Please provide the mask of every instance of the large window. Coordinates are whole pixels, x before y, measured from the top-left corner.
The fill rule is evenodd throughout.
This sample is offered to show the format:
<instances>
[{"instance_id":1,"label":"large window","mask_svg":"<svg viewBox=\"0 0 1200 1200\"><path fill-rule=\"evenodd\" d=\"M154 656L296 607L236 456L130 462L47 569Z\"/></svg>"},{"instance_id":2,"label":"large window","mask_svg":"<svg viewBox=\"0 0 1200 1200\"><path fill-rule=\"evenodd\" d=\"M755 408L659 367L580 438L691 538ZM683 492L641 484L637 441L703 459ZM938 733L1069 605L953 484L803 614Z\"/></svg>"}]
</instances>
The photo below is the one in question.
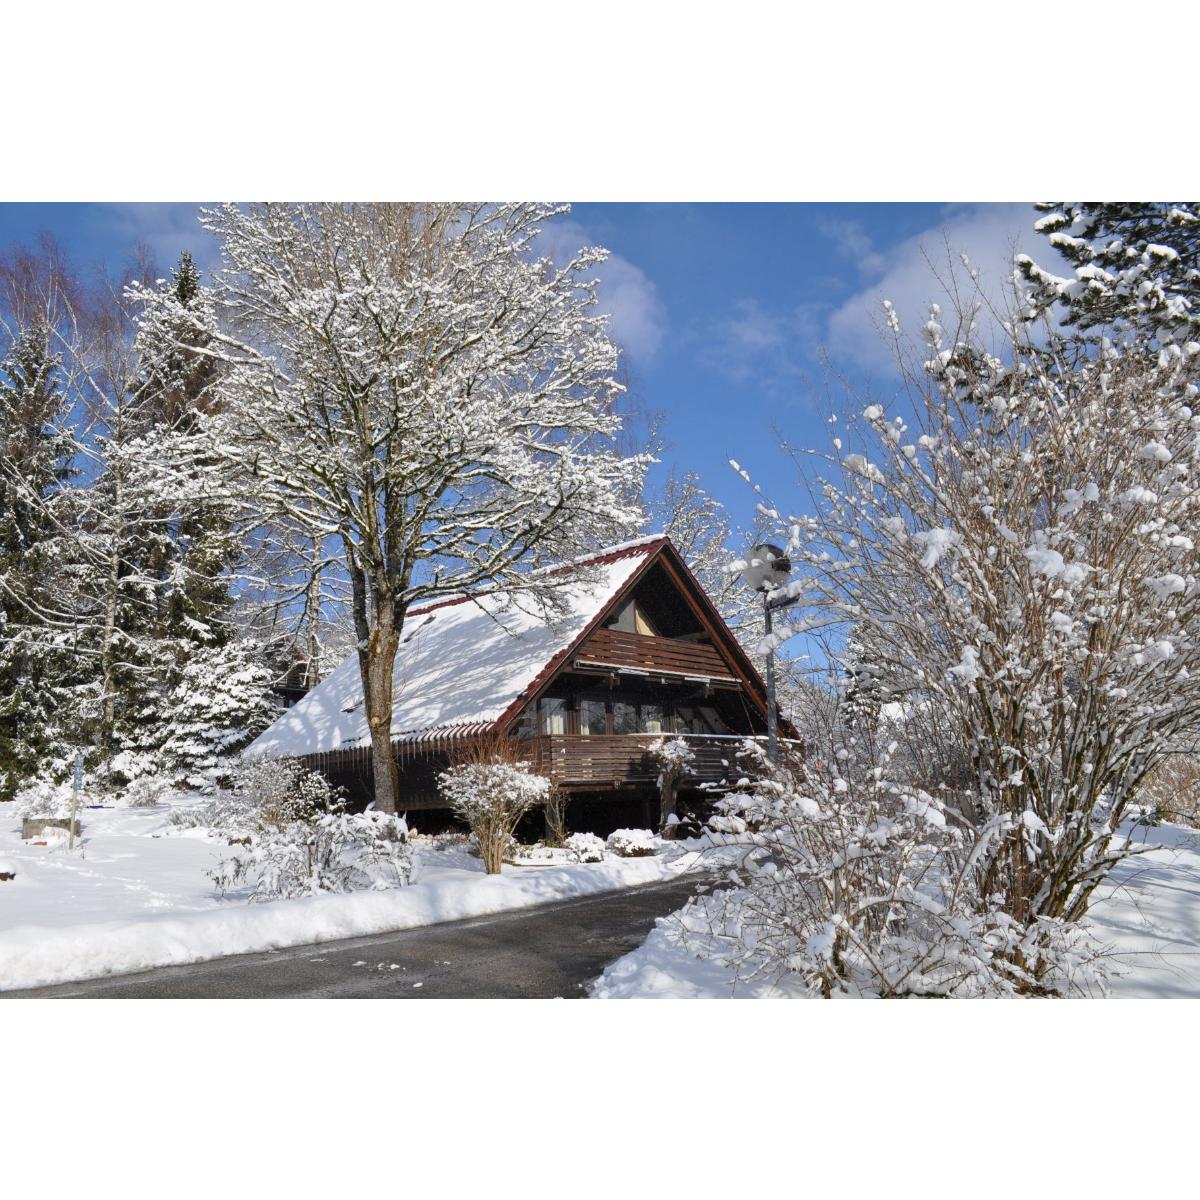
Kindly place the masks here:
<instances>
[{"instance_id":1,"label":"large window","mask_svg":"<svg viewBox=\"0 0 1200 1200\"><path fill-rule=\"evenodd\" d=\"M621 701L614 701L612 706L613 718L613 734L632 734L638 732L638 722L637 705Z\"/></svg>"},{"instance_id":2,"label":"large window","mask_svg":"<svg viewBox=\"0 0 1200 1200\"><path fill-rule=\"evenodd\" d=\"M580 701L579 709L580 733L584 735L603 735L607 733L607 721L606 706L603 700L585 700Z\"/></svg>"}]
</instances>

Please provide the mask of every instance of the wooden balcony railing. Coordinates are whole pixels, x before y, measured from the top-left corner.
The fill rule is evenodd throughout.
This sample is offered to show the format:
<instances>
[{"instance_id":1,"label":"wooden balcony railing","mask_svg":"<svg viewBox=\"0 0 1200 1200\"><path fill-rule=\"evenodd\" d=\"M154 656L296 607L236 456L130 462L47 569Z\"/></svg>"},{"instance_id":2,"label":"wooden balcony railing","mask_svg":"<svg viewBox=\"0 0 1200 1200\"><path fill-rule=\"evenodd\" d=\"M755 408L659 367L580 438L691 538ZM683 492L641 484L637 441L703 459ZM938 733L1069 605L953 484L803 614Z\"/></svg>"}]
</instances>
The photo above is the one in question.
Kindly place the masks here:
<instances>
[{"instance_id":1,"label":"wooden balcony railing","mask_svg":"<svg viewBox=\"0 0 1200 1200\"><path fill-rule=\"evenodd\" d=\"M586 787L609 788L655 782L660 771L649 748L661 736L649 734L613 735L565 735L553 734L531 738L528 743L534 768L560 786L579 789ZM737 750L744 738L739 735L665 735L682 737L695 754L695 766L684 779L685 786L737 779Z\"/></svg>"},{"instance_id":2,"label":"wooden balcony railing","mask_svg":"<svg viewBox=\"0 0 1200 1200\"><path fill-rule=\"evenodd\" d=\"M703 679L725 686L736 685L737 681L715 647L698 643L629 633L605 628L596 630L578 650L573 665L581 669L627 669L637 673L684 679Z\"/></svg>"}]
</instances>

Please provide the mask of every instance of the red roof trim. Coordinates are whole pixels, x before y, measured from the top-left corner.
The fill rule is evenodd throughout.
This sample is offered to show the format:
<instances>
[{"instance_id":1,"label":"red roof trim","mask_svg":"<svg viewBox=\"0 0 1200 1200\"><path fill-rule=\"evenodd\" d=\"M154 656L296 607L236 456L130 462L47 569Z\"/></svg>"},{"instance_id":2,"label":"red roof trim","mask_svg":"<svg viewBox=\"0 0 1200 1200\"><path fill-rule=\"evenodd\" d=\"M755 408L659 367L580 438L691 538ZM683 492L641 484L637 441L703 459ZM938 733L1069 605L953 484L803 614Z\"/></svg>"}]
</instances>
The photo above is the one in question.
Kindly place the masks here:
<instances>
[{"instance_id":1,"label":"red roof trim","mask_svg":"<svg viewBox=\"0 0 1200 1200\"><path fill-rule=\"evenodd\" d=\"M665 535L640 545L588 560L590 566L637 554L645 554L645 560L641 565L596 613L577 637L566 647L551 658L528 686L497 719L493 727L497 734L504 733L529 701L541 691L582 643L642 577L669 543Z\"/></svg>"}]
</instances>

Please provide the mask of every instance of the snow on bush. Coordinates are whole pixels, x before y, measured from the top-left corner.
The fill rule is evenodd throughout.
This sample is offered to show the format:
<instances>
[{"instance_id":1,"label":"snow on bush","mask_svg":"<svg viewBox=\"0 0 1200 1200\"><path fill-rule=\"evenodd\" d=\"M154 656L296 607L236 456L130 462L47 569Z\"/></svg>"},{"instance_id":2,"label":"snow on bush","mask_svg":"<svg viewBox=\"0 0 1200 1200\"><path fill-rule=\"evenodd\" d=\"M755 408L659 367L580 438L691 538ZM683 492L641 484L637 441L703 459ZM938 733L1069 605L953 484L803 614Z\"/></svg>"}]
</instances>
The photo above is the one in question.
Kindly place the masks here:
<instances>
[{"instance_id":1,"label":"snow on bush","mask_svg":"<svg viewBox=\"0 0 1200 1200\"><path fill-rule=\"evenodd\" d=\"M465 821L475 836L486 872L491 874L499 873L517 824L524 815L545 801L550 791L550 780L533 772L528 762L508 760L504 749L485 750L474 759L458 763L439 775L439 789L454 813Z\"/></svg>"},{"instance_id":2,"label":"snow on bush","mask_svg":"<svg viewBox=\"0 0 1200 1200\"><path fill-rule=\"evenodd\" d=\"M294 759L265 759L241 763L235 770L232 789L221 789L209 800L192 808L173 812L170 818L172 824L187 827L206 828L230 838L241 839L265 830L281 830L296 822L314 821L321 815L341 811L341 796L319 772L310 770Z\"/></svg>"},{"instance_id":3,"label":"snow on bush","mask_svg":"<svg viewBox=\"0 0 1200 1200\"><path fill-rule=\"evenodd\" d=\"M298 820L254 834L249 845L218 865L210 874L221 893L253 880L252 901L286 899L315 894L387 889L407 884L412 876L413 854L407 840L407 826L402 817L370 811L356 815L342 812L324 813L312 820Z\"/></svg>"},{"instance_id":4,"label":"snow on bush","mask_svg":"<svg viewBox=\"0 0 1200 1200\"><path fill-rule=\"evenodd\" d=\"M976 852L965 866L973 897L995 897L1021 940L1033 931L1082 920L1097 886L1131 846L1118 832L1142 782L1167 750L1200 734L1200 564L1193 533L1200 525L1200 476L1194 468L1200 419L1194 382L1200 347L1149 352L1138 344L1067 345L1010 321L1008 346L984 339L966 311L953 324L962 332L951 346L935 313L928 328L934 351L922 365L901 359L921 434L899 419L862 430L879 472L869 480L833 454L831 477L816 484L817 510L789 519L790 595L804 599L811 628L871 630L870 650L887 694L905 697L904 739L912 761L896 785L933 793ZM1038 951L1032 991L1057 972L1048 955ZM1026 949L1010 949L1017 973L1030 969ZM1140 453L1151 440L1166 453Z\"/></svg>"},{"instance_id":5,"label":"snow on bush","mask_svg":"<svg viewBox=\"0 0 1200 1200\"><path fill-rule=\"evenodd\" d=\"M1104 985L1103 962L1080 926L1045 916L1023 925L1004 912L994 897L978 894L971 865L1012 831L1004 820L974 833L953 820L942 800L893 778L891 753L861 772L843 773L848 760L829 754L810 764L772 765L752 742L744 753L759 755L753 776L722 804L715 843L746 846L740 865L730 873L731 886L705 901L709 937L694 939L693 951L728 965L743 980L791 977L813 996L1003 996L1026 992L1065 993ZM1014 835L1030 845L1035 833L1026 827Z\"/></svg>"},{"instance_id":6,"label":"snow on bush","mask_svg":"<svg viewBox=\"0 0 1200 1200\"><path fill-rule=\"evenodd\" d=\"M137 778L125 788L121 801L122 805L128 807L153 807L163 802L175 793L170 781L160 776L145 775Z\"/></svg>"},{"instance_id":7,"label":"snow on bush","mask_svg":"<svg viewBox=\"0 0 1200 1200\"><path fill-rule=\"evenodd\" d=\"M644 829L619 829L610 834L605 843L607 851L621 857L639 857L652 856L657 853L659 846L658 838L652 831Z\"/></svg>"},{"instance_id":8,"label":"snow on bush","mask_svg":"<svg viewBox=\"0 0 1200 1200\"><path fill-rule=\"evenodd\" d=\"M606 851L605 842L595 834L589 833L573 833L565 840L564 847L578 863L589 863L600 862L604 860Z\"/></svg>"},{"instance_id":9,"label":"snow on bush","mask_svg":"<svg viewBox=\"0 0 1200 1200\"><path fill-rule=\"evenodd\" d=\"M73 788L71 783L54 783L47 780L38 780L18 790L14 798L14 808L20 818L66 819L70 817L73 798ZM80 804L87 803L81 795Z\"/></svg>"}]
</instances>

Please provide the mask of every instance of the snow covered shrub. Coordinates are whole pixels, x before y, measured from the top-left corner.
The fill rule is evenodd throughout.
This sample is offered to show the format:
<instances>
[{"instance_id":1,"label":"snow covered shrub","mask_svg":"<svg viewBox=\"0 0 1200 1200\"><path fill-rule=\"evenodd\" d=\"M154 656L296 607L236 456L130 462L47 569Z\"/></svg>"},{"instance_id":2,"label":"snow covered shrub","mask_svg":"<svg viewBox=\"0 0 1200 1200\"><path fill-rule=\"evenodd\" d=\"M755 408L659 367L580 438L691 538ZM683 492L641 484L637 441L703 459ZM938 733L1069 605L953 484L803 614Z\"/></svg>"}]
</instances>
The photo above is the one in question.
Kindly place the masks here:
<instances>
[{"instance_id":1,"label":"snow covered shrub","mask_svg":"<svg viewBox=\"0 0 1200 1200\"><path fill-rule=\"evenodd\" d=\"M639 857L656 855L658 848L658 838L652 831L643 829L619 829L610 834L605 843L606 850L620 857Z\"/></svg>"},{"instance_id":2,"label":"snow covered shrub","mask_svg":"<svg viewBox=\"0 0 1200 1200\"><path fill-rule=\"evenodd\" d=\"M313 821L323 814L337 811L343 806L340 792L332 787L325 776L306 767L296 759L254 759L239 763L233 776L233 789L243 802L258 813L263 825L280 828L297 821Z\"/></svg>"},{"instance_id":3,"label":"snow covered shrub","mask_svg":"<svg viewBox=\"0 0 1200 1200\"><path fill-rule=\"evenodd\" d=\"M919 365L900 355L913 416L869 404L844 436L861 438L861 449L835 437L829 479L818 481L816 513L788 519L788 551L798 575L788 589L807 604L809 627L869 631L876 680L903 702L906 749L926 766L919 777L978 848L968 867L973 895L994 898L1018 931L1084 918L1093 890L1132 845L1120 829L1143 779L1172 744L1200 732L1200 421L1193 384L1200 344L1168 345L1150 354L1143 345L1066 345L1049 333L1035 341L1019 320L1005 323L1011 339L999 358L974 329L975 312L962 313L949 334L936 305L924 330L929 347ZM1025 949L1014 946L1013 968L1040 983L1052 965L1040 950L1034 970Z\"/></svg>"},{"instance_id":4,"label":"snow covered shrub","mask_svg":"<svg viewBox=\"0 0 1200 1200\"><path fill-rule=\"evenodd\" d=\"M530 764L518 758L519 748L507 740L493 740L466 752L461 759L438 777L439 790L452 810L468 825L475 836L487 874L498 873L518 823L524 815L545 801L550 789L550 780L533 772Z\"/></svg>"},{"instance_id":5,"label":"snow covered shrub","mask_svg":"<svg viewBox=\"0 0 1200 1200\"><path fill-rule=\"evenodd\" d=\"M674 832L674 823L669 819L675 815L676 794L679 783L695 767L695 754L683 738L659 738L650 744L647 750L659 769L657 781L660 797L660 835L669 836Z\"/></svg>"},{"instance_id":6,"label":"snow covered shrub","mask_svg":"<svg viewBox=\"0 0 1200 1200\"><path fill-rule=\"evenodd\" d=\"M413 855L403 817L369 811L359 814L325 813L310 821L297 821L257 833L246 850L240 850L209 873L221 893L253 880L252 901L295 898L301 896L362 890L382 890L408 884L412 875Z\"/></svg>"},{"instance_id":7,"label":"snow covered shrub","mask_svg":"<svg viewBox=\"0 0 1200 1200\"><path fill-rule=\"evenodd\" d=\"M174 793L171 783L163 777L146 775L136 779L125 788L121 801L125 807L154 807Z\"/></svg>"},{"instance_id":8,"label":"snow covered shrub","mask_svg":"<svg viewBox=\"0 0 1200 1200\"><path fill-rule=\"evenodd\" d=\"M878 765L851 776L839 764L849 760L830 753L811 763L774 766L762 755L754 776L721 803L729 834L713 833L714 842L747 847L727 888L705 899L711 936L694 942L697 954L726 962L745 980L764 974L796 977L815 996L960 996L1007 995L1031 990L1055 992L1090 986L1102 978L1095 952L1080 927L1046 917L1022 927L989 899L976 894L971 864L1001 832L997 830L974 836L955 821L941 800L890 778L891 756L886 752Z\"/></svg>"},{"instance_id":9,"label":"snow covered shrub","mask_svg":"<svg viewBox=\"0 0 1200 1200\"><path fill-rule=\"evenodd\" d=\"M600 862L604 860L606 849L604 840L594 834L581 832L570 835L565 841L564 845L566 850L580 863Z\"/></svg>"},{"instance_id":10,"label":"snow covered shrub","mask_svg":"<svg viewBox=\"0 0 1200 1200\"><path fill-rule=\"evenodd\" d=\"M260 829L262 822L261 811L241 796L230 791L220 790L214 796L193 806L175 809L168 815L168 824L173 827L204 829L232 840L246 840Z\"/></svg>"},{"instance_id":11,"label":"snow covered shrub","mask_svg":"<svg viewBox=\"0 0 1200 1200\"><path fill-rule=\"evenodd\" d=\"M23 818L40 817L54 819L64 819L70 817L74 792L71 783L54 783L47 780L37 780L18 790L14 796L16 814ZM87 803L81 794L80 803Z\"/></svg>"}]
</instances>

